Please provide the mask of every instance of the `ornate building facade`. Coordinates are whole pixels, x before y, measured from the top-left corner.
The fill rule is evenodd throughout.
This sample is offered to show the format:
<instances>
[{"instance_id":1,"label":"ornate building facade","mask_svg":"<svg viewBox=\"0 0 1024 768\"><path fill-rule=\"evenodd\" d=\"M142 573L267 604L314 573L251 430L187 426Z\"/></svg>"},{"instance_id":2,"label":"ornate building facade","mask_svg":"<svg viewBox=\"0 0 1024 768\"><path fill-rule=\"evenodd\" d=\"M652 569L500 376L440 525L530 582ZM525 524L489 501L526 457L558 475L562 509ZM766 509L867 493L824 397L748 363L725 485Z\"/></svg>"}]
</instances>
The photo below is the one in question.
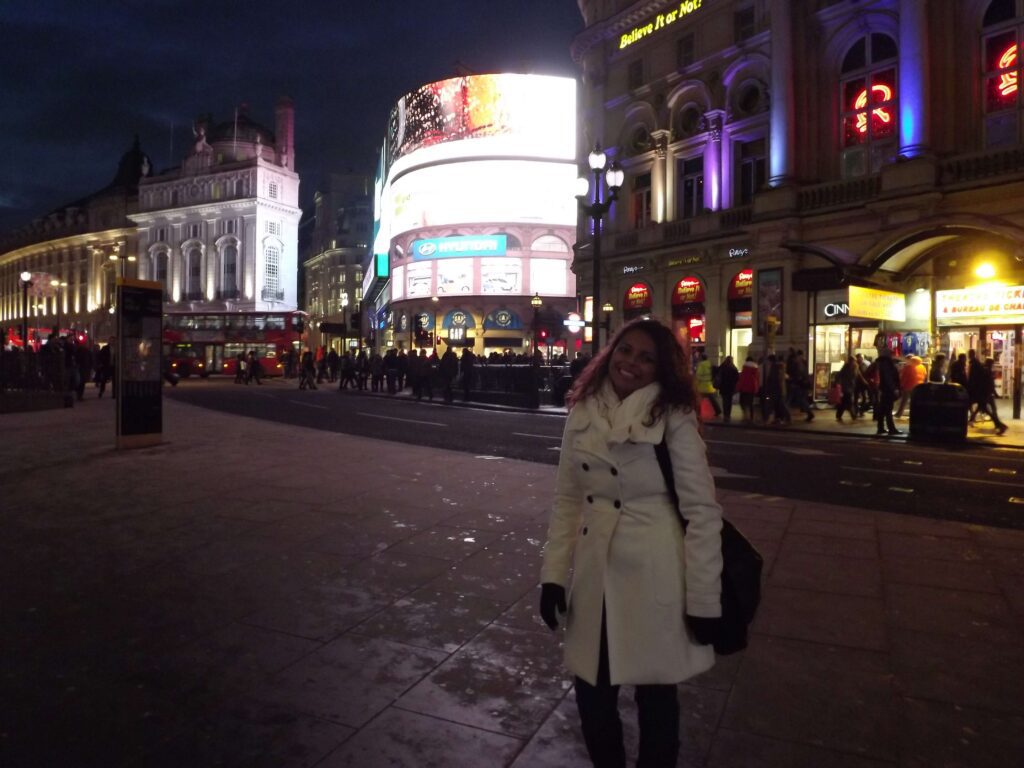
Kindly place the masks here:
<instances>
[{"instance_id":1,"label":"ornate building facade","mask_svg":"<svg viewBox=\"0 0 1024 768\"><path fill-rule=\"evenodd\" d=\"M854 351L874 356L883 343L898 353L952 354L972 349L995 359L997 387L1019 418L1024 297L1024 104L1019 91L1024 4L1018 0L645 0L579 0L586 27L573 43L573 55L582 68L580 163L597 141L625 171L625 181L605 224L599 266L603 297L613 297L615 326L637 314L651 313L670 321L689 344L719 358L793 347L807 348L818 386ZM590 286L593 270L590 222L580 218L574 268L581 285Z\"/></svg>"}]
</instances>

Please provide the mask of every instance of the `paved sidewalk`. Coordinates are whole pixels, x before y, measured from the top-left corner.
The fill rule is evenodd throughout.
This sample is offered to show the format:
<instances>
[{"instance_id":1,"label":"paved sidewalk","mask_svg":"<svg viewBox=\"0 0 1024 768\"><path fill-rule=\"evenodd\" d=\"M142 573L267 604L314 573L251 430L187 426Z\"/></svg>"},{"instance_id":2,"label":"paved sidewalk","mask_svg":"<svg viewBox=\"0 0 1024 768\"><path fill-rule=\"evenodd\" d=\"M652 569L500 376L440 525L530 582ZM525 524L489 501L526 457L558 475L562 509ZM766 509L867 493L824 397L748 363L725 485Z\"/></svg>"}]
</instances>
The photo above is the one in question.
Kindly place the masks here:
<instances>
[{"instance_id":1,"label":"paved sidewalk","mask_svg":"<svg viewBox=\"0 0 1024 768\"><path fill-rule=\"evenodd\" d=\"M551 466L432 450L242 418L165 401L165 444L132 452L113 451L113 403L92 398L70 410L0 416L0 765L5 767L244 766L543 768L586 766L569 680L561 668L559 642L535 617L536 583L554 472ZM728 515L761 548L767 559L766 590L750 648L680 688L684 741L680 765L719 767L1020 766L1024 738L1024 533L731 492L719 492ZM623 696L628 738L635 752L630 695Z\"/></svg>"}]
</instances>

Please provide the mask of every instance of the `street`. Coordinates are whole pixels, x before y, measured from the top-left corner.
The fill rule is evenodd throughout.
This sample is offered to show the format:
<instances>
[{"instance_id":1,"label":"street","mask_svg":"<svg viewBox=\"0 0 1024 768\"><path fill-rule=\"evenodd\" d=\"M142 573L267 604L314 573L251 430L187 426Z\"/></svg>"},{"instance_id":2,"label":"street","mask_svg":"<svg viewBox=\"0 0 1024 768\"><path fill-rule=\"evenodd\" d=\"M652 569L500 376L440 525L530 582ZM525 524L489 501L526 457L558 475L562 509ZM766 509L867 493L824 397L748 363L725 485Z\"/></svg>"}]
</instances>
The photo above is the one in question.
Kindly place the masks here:
<instances>
[{"instance_id":1,"label":"street","mask_svg":"<svg viewBox=\"0 0 1024 768\"><path fill-rule=\"evenodd\" d=\"M1024 527L1024 451L1012 448L990 448L929 445L782 429L750 428L708 424L705 436L716 482L722 488L892 512L1019 529ZM557 463L564 414L546 412L534 413L445 406L437 396L433 402L418 402L406 396L375 396L326 384L316 391L299 391L295 382L269 379L263 387L241 387L225 379L188 380L164 393L177 400L230 413L312 428L414 445L551 464ZM831 418L826 410L819 421Z\"/></svg>"}]
</instances>

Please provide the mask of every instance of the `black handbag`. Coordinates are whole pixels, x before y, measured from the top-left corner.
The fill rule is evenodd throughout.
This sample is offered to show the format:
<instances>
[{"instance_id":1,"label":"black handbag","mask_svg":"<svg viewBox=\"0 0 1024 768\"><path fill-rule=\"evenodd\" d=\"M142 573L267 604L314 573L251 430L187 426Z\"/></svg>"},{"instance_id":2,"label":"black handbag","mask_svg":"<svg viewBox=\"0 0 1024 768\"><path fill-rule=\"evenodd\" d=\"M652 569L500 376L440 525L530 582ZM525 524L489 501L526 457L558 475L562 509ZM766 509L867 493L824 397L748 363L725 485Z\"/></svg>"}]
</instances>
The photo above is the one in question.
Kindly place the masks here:
<instances>
[{"instance_id":1,"label":"black handbag","mask_svg":"<svg viewBox=\"0 0 1024 768\"><path fill-rule=\"evenodd\" d=\"M738 652L747 647L748 628L753 619L760 601L763 558L748 540L728 521L723 518L721 531L723 563L721 578L721 594L722 616L717 635L713 644L716 654L726 655ZM671 498L685 535L687 523L680 510L679 499L675 487L669 451L664 438L654 449Z\"/></svg>"}]
</instances>

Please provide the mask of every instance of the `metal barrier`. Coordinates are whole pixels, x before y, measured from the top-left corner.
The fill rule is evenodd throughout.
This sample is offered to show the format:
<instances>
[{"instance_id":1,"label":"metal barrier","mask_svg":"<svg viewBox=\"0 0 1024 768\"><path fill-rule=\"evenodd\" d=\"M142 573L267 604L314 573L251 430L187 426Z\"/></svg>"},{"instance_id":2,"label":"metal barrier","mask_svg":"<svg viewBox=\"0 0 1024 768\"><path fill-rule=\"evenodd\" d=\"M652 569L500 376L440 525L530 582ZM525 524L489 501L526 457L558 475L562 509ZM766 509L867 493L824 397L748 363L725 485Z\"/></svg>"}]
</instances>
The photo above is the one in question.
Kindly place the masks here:
<instances>
[{"instance_id":1,"label":"metal barrier","mask_svg":"<svg viewBox=\"0 0 1024 768\"><path fill-rule=\"evenodd\" d=\"M25 351L18 348L0 350L0 412L24 411L60 407L66 404L69 387L63 351L46 351L45 347L41 352Z\"/></svg>"}]
</instances>

